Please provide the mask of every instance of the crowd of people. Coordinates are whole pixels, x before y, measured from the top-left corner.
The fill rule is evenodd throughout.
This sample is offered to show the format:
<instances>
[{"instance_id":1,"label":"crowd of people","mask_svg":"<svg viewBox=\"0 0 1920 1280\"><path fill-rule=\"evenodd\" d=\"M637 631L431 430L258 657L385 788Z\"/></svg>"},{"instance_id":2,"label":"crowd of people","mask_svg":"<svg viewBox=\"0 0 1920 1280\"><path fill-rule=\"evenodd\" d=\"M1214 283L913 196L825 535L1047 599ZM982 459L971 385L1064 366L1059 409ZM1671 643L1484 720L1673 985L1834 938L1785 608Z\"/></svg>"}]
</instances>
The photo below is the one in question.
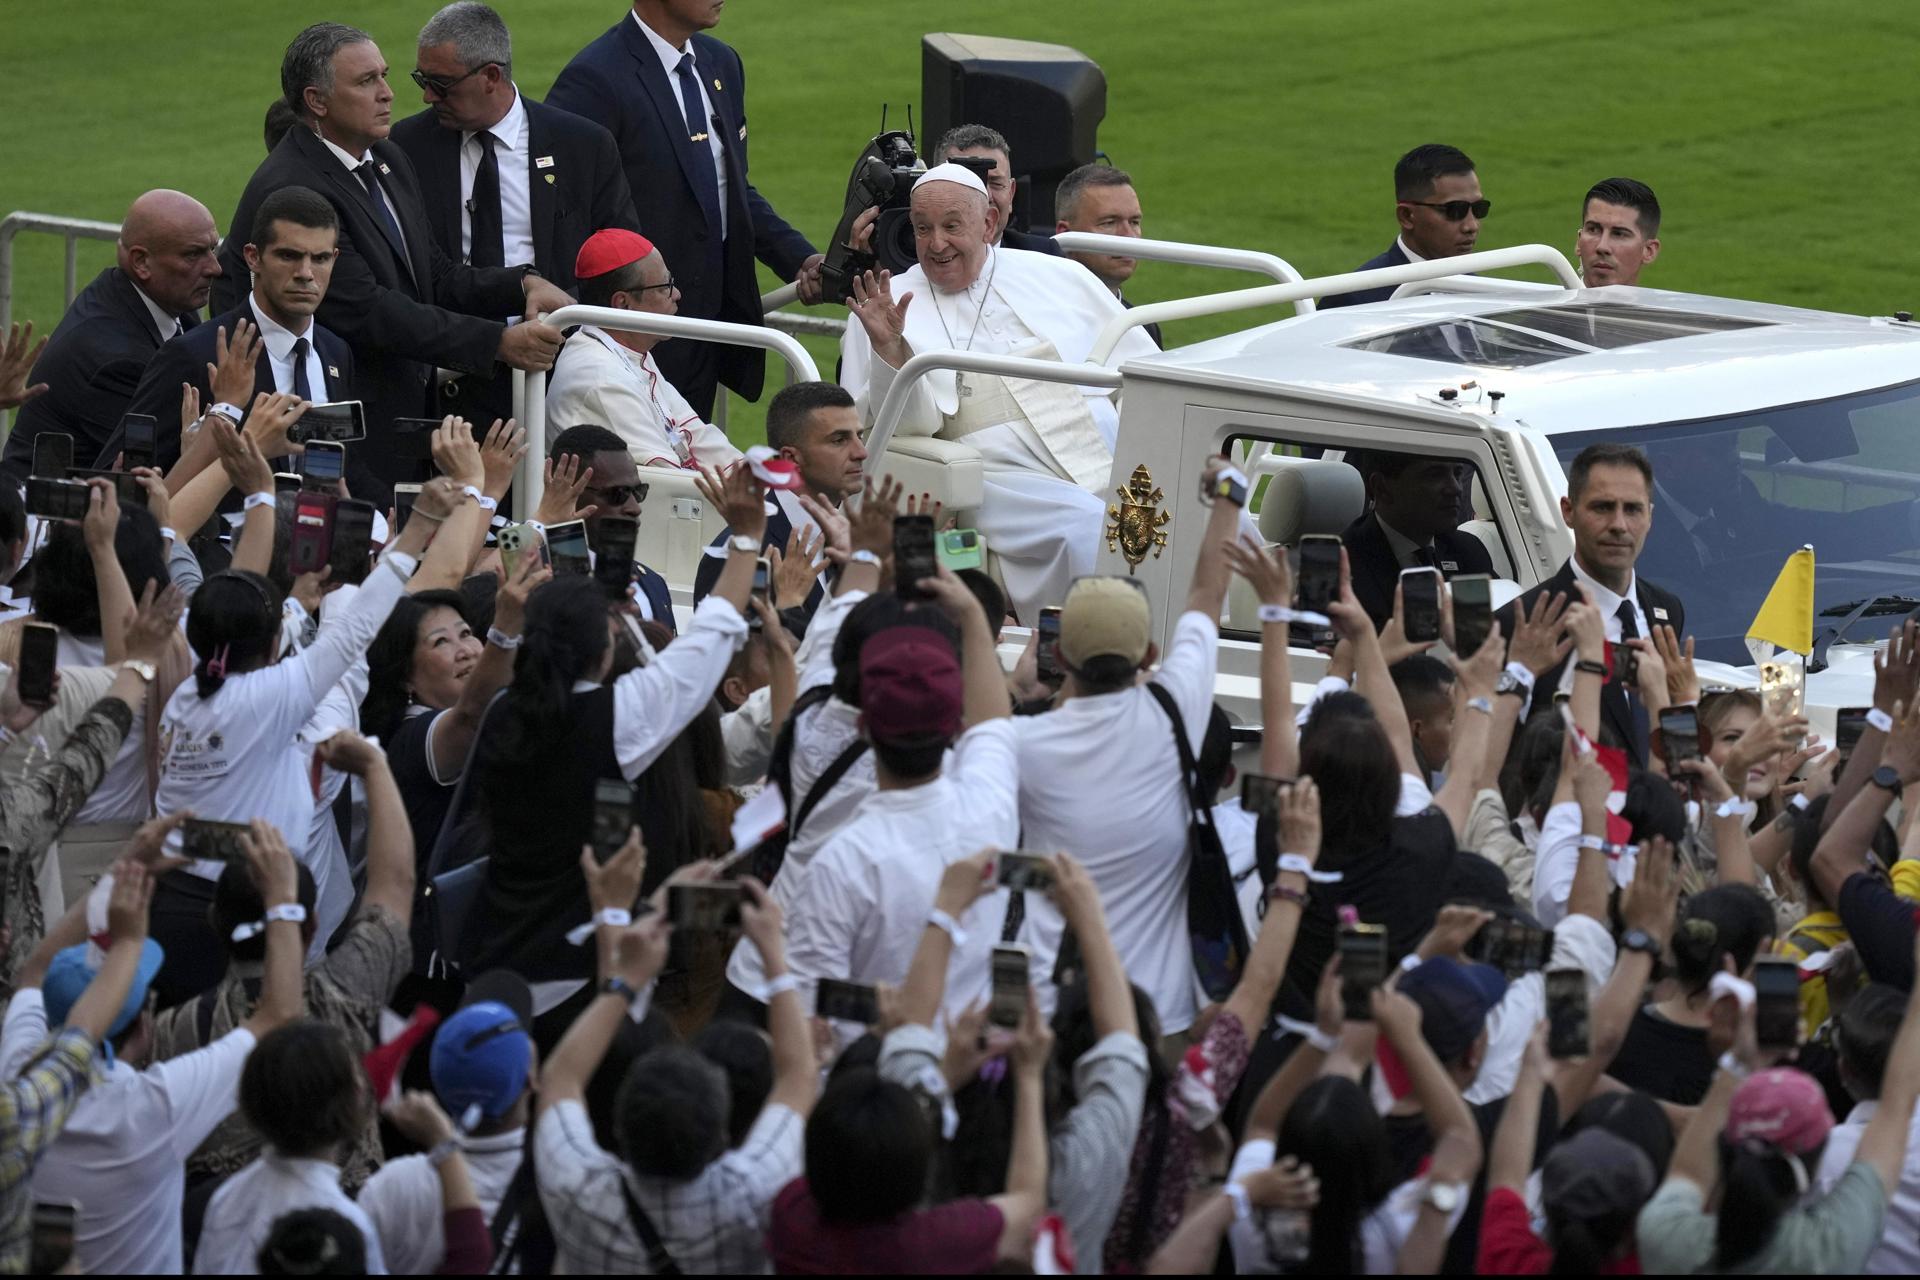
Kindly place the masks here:
<instances>
[{"instance_id":1,"label":"crowd of people","mask_svg":"<svg viewBox=\"0 0 1920 1280\"><path fill-rule=\"evenodd\" d=\"M320 22L289 45L263 162L224 240L198 200L149 191L123 223L118 256L40 348L18 330L0 348L0 407L21 407L0 486L0 981L0 1270L160 1273L1189 1272L1486 1274L1909 1271L1920 1261L1920 1146L1908 1149L1920 1079L1920 806L1920 625L1905 623L1876 658L1872 710L1842 751L1781 702L1702 681L1682 598L1637 572L1661 487L1638 449L1594 444L1567 466L1568 563L1472 636L1442 590L1437 640L1408 608L1407 576L1486 573L1487 551L1460 523L1463 473L1431 458L1353 452L1369 505L1347 531L1324 617L1297 597L1295 555L1252 534L1232 460L1205 461L1206 525L1178 613L1162 619L1135 580L1091 572L1116 413L1106 394L948 372L915 385L900 430L967 440L981 452L997 576L922 559L902 535L944 514L870 468L862 431L912 353L949 347L1077 361L1120 308L1133 259L1063 255L1045 234L1010 227L1016 168L1005 136L970 124L941 139L910 197L918 266L854 279L840 383L798 382L770 399L765 450L742 450L709 421L718 386L756 393L759 373L722 347L539 318L567 302L756 322L755 256L824 302L821 257L747 183L740 59L712 36L718 2L644 0L568 65L544 105L521 97L500 15L459 0L420 31L414 77L430 110L394 126L386 60L364 32ZM1490 206L1466 155L1424 145L1395 171L1399 238L1372 267L1469 252ZM689 612L631 542L657 467L688 469L727 529L702 556ZM1588 193L1578 248L1590 284L1631 284L1658 252L1658 203L1641 183L1611 178ZM1258 769L1215 700L1223 608L1236 577L1259 603ZM1125 172L1091 165L1061 184L1058 227L1138 236L1141 205ZM505 412L509 369L552 370L549 438L530 441ZM343 447L314 432L314 403L360 400L367 428ZM530 448L547 481L530 520L500 513ZM1326 653L1325 674L1302 700L1291 669L1303 645ZM999 650L1010 617L1032 631L1010 673Z\"/></svg>"}]
</instances>

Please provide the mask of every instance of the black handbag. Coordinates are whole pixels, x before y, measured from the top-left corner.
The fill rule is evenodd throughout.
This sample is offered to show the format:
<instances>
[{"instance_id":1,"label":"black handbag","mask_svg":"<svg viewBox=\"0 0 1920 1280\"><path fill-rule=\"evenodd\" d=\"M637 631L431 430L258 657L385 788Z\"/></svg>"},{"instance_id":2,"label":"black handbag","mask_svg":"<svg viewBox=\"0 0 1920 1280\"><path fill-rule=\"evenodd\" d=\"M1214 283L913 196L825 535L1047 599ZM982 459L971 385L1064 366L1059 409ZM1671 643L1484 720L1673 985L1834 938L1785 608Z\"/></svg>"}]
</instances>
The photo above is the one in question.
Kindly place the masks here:
<instances>
[{"instance_id":1,"label":"black handbag","mask_svg":"<svg viewBox=\"0 0 1920 1280\"><path fill-rule=\"evenodd\" d=\"M1202 795L1198 765L1189 744L1181 716L1171 694L1155 682L1145 686L1171 721L1189 807L1187 920L1194 971L1209 1000L1224 1001L1236 987L1251 948L1240 909L1228 860L1211 816L1212 798Z\"/></svg>"}]
</instances>

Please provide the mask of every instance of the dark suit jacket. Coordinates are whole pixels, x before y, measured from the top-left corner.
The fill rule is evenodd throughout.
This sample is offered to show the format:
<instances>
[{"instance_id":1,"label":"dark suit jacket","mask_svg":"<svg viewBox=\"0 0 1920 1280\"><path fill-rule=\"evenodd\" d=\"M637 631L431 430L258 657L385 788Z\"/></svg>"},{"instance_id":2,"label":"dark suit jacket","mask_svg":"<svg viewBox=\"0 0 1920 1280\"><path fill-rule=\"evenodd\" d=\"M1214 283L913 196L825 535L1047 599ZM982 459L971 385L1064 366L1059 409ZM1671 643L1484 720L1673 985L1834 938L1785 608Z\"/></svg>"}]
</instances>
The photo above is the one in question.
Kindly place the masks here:
<instances>
[{"instance_id":1,"label":"dark suit jacket","mask_svg":"<svg viewBox=\"0 0 1920 1280\"><path fill-rule=\"evenodd\" d=\"M1356 597L1378 629L1384 628L1392 616L1394 595L1402 569L1389 542L1371 510L1352 523L1340 536L1348 551L1351 582ZM1445 578L1476 574L1492 574L1492 562L1484 544L1473 534L1453 529L1435 536L1433 548L1438 567Z\"/></svg>"},{"instance_id":2,"label":"dark suit jacket","mask_svg":"<svg viewBox=\"0 0 1920 1280\"><path fill-rule=\"evenodd\" d=\"M181 383L191 383L199 393L203 407L210 407L213 401L205 367L214 361L217 336L223 327L230 338L239 319L253 320L251 309L244 303L167 342L155 354L132 397L127 411L150 414L158 420L159 466L169 469L178 459L180 450L179 411ZM312 341L325 367L325 389L314 388L315 396L326 401L353 399L354 369L352 352L343 339L316 323L312 331ZM270 360L263 345L256 364L255 393L276 388ZM118 429L101 454L110 465L111 455L119 451ZM238 408L250 410L252 397Z\"/></svg>"},{"instance_id":3,"label":"dark suit jacket","mask_svg":"<svg viewBox=\"0 0 1920 1280\"><path fill-rule=\"evenodd\" d=\"M28 377L27 383L49 382L50 390L20 408L0 459L0 468L17 481L25 480L31 468L34 439L44 430L73 436L75 464L86 466L99 455L113 436L148 363L161 345L161 335L130 277L116 266L105 269L73 299ZM158 416L162 429L178 426L179 391L176 384L172 406ZM198 322L196 313L177 317L190 330Z\"/></svg>"},{"instance_id":4,"label":"dark suit jacket","mask_svg":"<svg viewBox=\"0 0 1920 1280\"><path fill-rule=\"evenodd\" d=\"M1147 334L1157 347L1164 350L1165 346L1160 327L1157 323L1150 323L1142 327ZM1122 297L1121 301L1124 309L1130 309L1134 308L1134 303Z\"/></svg>"},{"instance_id":5,"label":"dark suit jacket","mask_svg":"<svg viewBox=\"0 0 1920 1280\"><path fill-rule=\"evenodd\" d=\"M1603 686L1601 702L1602 727L1611 728L1623 743L1629 744L1629 755L1640 768L1647 767L1647 738L1644 726L1635 725L1622 687L1611 679ZM1679 598L1636 574L1636 597L1649 626L1670 624L1678 635L1686 635L1684 607ZM1509 638L1513 635L1516 609L1530 611L1540 596L1564 593L1571 599L1578 599L1577 581L1569 561L1553 577L1521 594L1496 614L1498 624ZM1550 708L1568 662L1575 660L1572 654L1537 680L1528 715Z\"/></svg>"},{"instance_id":6,"label":"dark suit jacket","mask_svg":"<svg viewBox=\"0 0 1920 1280\"><path fill-rule=\"evenodd\" d=\"M546 103L598 122L611 132L619 146L642 231L660 249L682 293L679 314L759 325L763 320L753 259L766 263L782 280L792 280L814 249L805 237L786 223L749 183L744 73L738 53L709 35L692 37L699 76L716 113L727 169L727 237L722 241L719 228L710 226L689 173L694 157L688 143L685 116L654 48L629 14L586 47L560 72ZM719 347L719 379L748 399L757 399L764 379L765 355L756 348ZM660 354L665 369L677 344L670 344Z\"/></svg>"},{"instance_id":7,"label":"dark suit jacket","mask_svg":"<svg viewBox=\"0 0 1920 1280\"><path fill-rule=\"evenodd\" d=\"M290 185L306 186L332 202L341 220L338 257L317 320L346 341L356 355L356 390L367 408L368 440L349 452L349 483L356 495L381 504L395 481L408 479L418 464L397 457L391 442L392 418L431 414L431 378L435 366L491 375L506 316L525 310L520 271L509 269L472 269L450 259L435 243L410 159L392 140L379 141L372 149L373 160L386 168L381 180L395 207L407 252L390 242L364 188L311 129L296 126L258 168L240 198L221 255L227 279L216 283L215 306L226 311L238 304L249 276L242 255L259 205L270 193Z\"/></svg>"},{"instance_id":8,"label":"dark suit jacket","mask_svg":"<svg viewBox=\"0 0 1920 1280\"><path fill-rule=\"evenodd\" d=\"M636 584L640 593L648 602L650 611L656 621L677 635L677 627L673 610L670 590L663 576L650 568L640 564L637 568Z\"/></svg>"},{"instance_id":9,"label":"dark suit jacket","mask_svg":"<svg viewBox=\"0 0 1920 1280\"><path fill-rule=\"evenodd\" d=\"M1320 300L1318 305L1322 308L1346 306L1388 300L1397 285L1332 296ZM1402 250L1397 237L1387 250L1364 263L1354 270L1371 270L1407 264L1409 260Z\"/></svg>"},{"instance_id":10,"label":"dark suit jacket","mask_svg":"<svg viewBox=\"0 0 1920 1280\"><path fill-rule=\"evenodd\" d=\"M721 533L710 545L709 551L718 550L720 554L704 554L696 568L693 598L696 607L710 594L725 564L726 544L733 534L730 528ZM775 503L775 509L768 517L766 532L762 542L763 549L776 546L784 553L793 531L790 517ZM825 585L817 581L800 610L803 620L809 623L814 612L825 597Z\"/></svg>"}]
</instances>

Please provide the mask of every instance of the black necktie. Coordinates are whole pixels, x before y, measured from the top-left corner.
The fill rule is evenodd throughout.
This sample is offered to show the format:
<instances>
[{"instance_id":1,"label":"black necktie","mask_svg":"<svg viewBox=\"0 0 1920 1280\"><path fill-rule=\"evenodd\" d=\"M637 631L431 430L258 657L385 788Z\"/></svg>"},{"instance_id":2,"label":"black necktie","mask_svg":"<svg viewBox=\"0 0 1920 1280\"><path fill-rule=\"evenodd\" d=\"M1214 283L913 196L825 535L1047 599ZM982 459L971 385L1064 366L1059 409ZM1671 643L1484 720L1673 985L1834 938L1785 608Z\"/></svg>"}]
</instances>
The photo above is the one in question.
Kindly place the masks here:
<instances>
[{"instance_id":1,"label":"black necktie","mask_svg":"<svg viewBox=\"0 0 1920 1280\"><path fill-rule=\"evenodd\" d=\"M475 134L481 146L481 158L473 183L469 205L471 247L468 264L475 267L501 267L505 265L500 179L494 139L490 132L483 130Z\"/></svg>"},{"instance_id":2,"label":"black necktie","mask_svg":"<svg viewBox=\"0 0 1920 1280\"><path fill-rule=\"evenodd\" d=\"M359 165L355 172L367 190L370 204L402 265L411 270L406 258L405 240L400 228L382 194L382 189L374 162L369 160Z\"/></svg>"},{"instance_id":3,"label":"black necktie","mask_svg":"<svg viewBox=\"0 0 1920 1280\"><path fill-rule=\"evenodd\" d=\"M1625 699L1632 728L1632 748L1637 763L1642 767L1646 765L1649 742L1650 721L1644 704L1635 688L1621 682L1618 687ZM1633 601L1628 599L1622 601L1615 614L1620 626L1620 647L1624 648L1630 641L1641 638Z\"/></svg>"},{"instance_id":4,"label":"black necktie","mask_svg":"<svg viewBox=\"0 0 1920 1280\"><path fill-rule=\"evenodd\" d=\"M292 369L292 392L301 399L311 401L313 400L307 364L309 345L308 339L302 337L296 339L291 351Z\"/></svg>"},{"instance_id":5,"label":"black necktie","mask_svg":"<svg viewBox=\"0 0 1920 1280\"><path fill-rule=\"evenodd\" d=\"M708 135L710 125L703 117L703 98L694 68L694 55L690 50L681 59L676 69L686 122L691 163L690 168L696 193L712 229L718 234L721 227L718 182Z\"/></svg>"},{"instance_id":6,"label":"black necktie","mask_svg":"<svg viewBox=\"0 0 1920 1280\"><path fill-rule=\"evenodd\" d=\"M1620 624L1622 643L1640 638L1634 603L1630 600L1623 600L1615 615Z\"/></svg>"},{"instance_id":7,"label":"black necktie","mask_svg":"<svg viewBox=\"0 0 1920 1280\"><path fill-rule=\"evenodd\" d=\"M1437 560L1433 549L1429 546L1415 547L1412 554L1416 565L1424 567L1433 567L1437 566Z\"/></svg>"}]
</instances>

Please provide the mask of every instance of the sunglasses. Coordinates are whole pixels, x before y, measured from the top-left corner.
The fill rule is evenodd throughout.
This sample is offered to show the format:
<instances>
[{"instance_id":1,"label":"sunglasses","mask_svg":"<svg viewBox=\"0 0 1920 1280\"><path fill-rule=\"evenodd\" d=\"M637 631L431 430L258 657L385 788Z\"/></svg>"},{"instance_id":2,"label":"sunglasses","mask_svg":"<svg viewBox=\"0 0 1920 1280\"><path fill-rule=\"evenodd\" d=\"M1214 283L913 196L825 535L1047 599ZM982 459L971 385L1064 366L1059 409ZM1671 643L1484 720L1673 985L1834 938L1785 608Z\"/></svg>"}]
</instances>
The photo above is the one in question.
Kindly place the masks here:
<instances>
[{"instance_id":1,"label":"sunglasses","mask_svg":"<svg viewBox=\"0 0 1920 1280\"><path fill-rule=\"evenodd\" d=\"M483 63L461 76L450 80L428 76L416 68L410 72L410 77L422 91L431 91L442 97L446 97L454 87L496 63Z\"/></svg>"},{"instance_id":2,"label":"sunglasses","mask_svg":"<svg viewBox=\"0 0 1920 1280\"><path fill-rule=\"evenodd\" d=\"M644 503L649 491L649 486L643 482L632 485L601 487L589 487L588 491L604 497L608 505L616 507L624 506L630 498L635 501Z\"/></svg>"},{"instance_id":3,"label":"sunglasses","mask_svg":"<svg viewBox=\"0 0 1920 1280\"><path fill-rule=\"evenodd\" d=\"M1401 203L1440 210L1443 217L1450 222L1460 222L1470 213L1477 219L1485 219L1490 212L1491 204L1489 200L1484 198L1474 201L1457 200L1444 202L1402 201Z\"/></svg>"}]
</instances>

